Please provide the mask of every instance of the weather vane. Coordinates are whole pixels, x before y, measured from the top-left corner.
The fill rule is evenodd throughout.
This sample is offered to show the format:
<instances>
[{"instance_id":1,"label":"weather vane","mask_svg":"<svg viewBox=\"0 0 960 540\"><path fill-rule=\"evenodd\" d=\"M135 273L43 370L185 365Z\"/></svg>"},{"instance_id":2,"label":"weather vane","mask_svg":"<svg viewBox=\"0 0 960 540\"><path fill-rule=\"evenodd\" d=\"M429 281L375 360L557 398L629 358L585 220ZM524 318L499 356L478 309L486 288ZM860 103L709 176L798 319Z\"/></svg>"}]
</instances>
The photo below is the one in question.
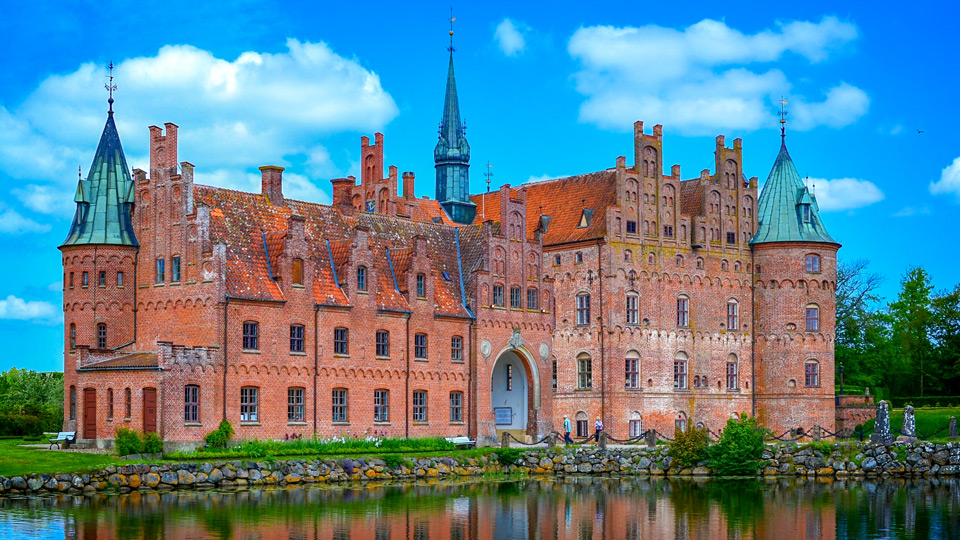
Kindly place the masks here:
<instances>
[{"instance_id":1,"label":"weather vane","mask_svg":"<svg viewBox=\"0 0 960 540\"><path fill-rule=\"evenodd\" d=\"M785 107L787 106L788 101L781 96L780 103L780 112L779 112L781 128L781 135L782 139L785 138L785 128L787 111Z\"/></svg>"},{"instance_id":2,"label":"weather vane","mask_svg":"<svg viewBox=\"0 0 960 540\"><path fill-rule=\"evenodd\" d=\"M492 171L492 166L488 160L487 165L487 171L483 174L486 178L487 192L490 192L491 178L495 175Z\"/></svg>"},{"instance_id":3,"label":"weather vane","mask_svg":"<svg viewBox=\"0 0 960 540\"><path fill-rule=\"evenodd\" d=\"M453 15L453 9L451 5L450 10L450 16L449 20L450 26L449 34L450 38L450 45L448 49L449 52L454 53L455 49L453 45L453 34L454 36L453 24L456 19Z\"/></svg>"},{"instance_id":4,"label":"weather vane","mask_svg":"<svg viewBox=\"0 0 960 540\"><path fill-rule=\"evenodd\" d=\"M118 88L113 82L113 76L112 74L114 67L112 60L108 66L109 70L109 76L108 74L109 82L105 86L109 93L109 97L108 101L109 107L109 113L113 114L112 106L114 102L113 96L113 92Z\"/></svg>"}]
</instances>

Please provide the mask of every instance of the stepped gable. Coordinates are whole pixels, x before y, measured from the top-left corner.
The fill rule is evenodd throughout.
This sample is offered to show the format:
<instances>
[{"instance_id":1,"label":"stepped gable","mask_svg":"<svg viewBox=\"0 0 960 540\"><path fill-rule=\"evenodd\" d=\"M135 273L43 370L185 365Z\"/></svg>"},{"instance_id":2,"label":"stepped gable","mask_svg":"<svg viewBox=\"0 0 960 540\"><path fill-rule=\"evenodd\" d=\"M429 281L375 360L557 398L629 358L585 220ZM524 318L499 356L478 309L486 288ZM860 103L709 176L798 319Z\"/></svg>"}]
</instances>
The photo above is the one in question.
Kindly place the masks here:
<instances>
[{"instance_id":1,"label":"stepped gable","mask_svg":"<svg viewBox=\"0 0 960 540\"><path fill-rule=\"evenodd\" d=\"M510 190L511 197L517 196L519 189L526 189L526 229L529 238L533 239L538 228L540 215L550 216L550 224L542 238L543 245L549 245L591 240L602 238L606 235L606 212L608 207L616 204L616 170L608 170L528 184ZM474 223L489 221L500 222L500 192L490 192L472 197L479 211ZM588 227L578 228L583 209L593 210ZM484 212L485 218L479 213Z\"/></svg>"}]
</instances>

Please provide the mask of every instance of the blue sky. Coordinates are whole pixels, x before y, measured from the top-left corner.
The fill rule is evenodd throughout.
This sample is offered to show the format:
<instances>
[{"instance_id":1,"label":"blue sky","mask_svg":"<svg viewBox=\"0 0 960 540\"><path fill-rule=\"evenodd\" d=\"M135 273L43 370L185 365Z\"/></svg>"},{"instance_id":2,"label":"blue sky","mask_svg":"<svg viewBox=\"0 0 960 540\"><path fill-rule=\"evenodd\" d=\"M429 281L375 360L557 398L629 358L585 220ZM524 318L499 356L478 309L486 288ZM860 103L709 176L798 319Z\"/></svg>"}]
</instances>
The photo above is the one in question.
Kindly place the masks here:
<instances>
[{"instance_id":1,"label":"blue sky","mask_svg":"<svg viewBox=\"0 0 960 540\"><path fill-rule=\"evenodd\" d=\"M951 3L681 3L604 2L602 10L577 2L485 3L454 5L457 82L472 151L472 192L483 191L485 162L493 163L493 187L613 167L618 154L632 159L632 121L664 125L664 165L679 163L686 179L713 165L714 136L743 137L745 173L764 181L778 150L777 99L788 98L788 145L800 172L814 182L829 231L843 243L842 259L866 259L886 277L882 293L891 298L906 267L919 264L931 272L936 288L952 288L960 279L952 244L960 202L960 109L955 102L960 79L960 35L954 27L960 8ZM189 2L171 1L133 6L124 2L5 2L0 34L5 56L0 76L0 243L9 263L0 267L0 331L7 345L0 368L62 369L61 269L57 247L68 231L78 165L86 176L106 115L105 65L116 63L116 119L130 166L147 168L147 126L171 121L181 126L179 159L194 163L198 182L250 190L258 189L258 165L284 165L286 193L307 200L329 201L329 178L358 173L359 135L384 131L386 161L417 174L417 195L433 195L433 151L442 104L447 58L449 3L399 3Z\"/></svg>"}]
</instances>

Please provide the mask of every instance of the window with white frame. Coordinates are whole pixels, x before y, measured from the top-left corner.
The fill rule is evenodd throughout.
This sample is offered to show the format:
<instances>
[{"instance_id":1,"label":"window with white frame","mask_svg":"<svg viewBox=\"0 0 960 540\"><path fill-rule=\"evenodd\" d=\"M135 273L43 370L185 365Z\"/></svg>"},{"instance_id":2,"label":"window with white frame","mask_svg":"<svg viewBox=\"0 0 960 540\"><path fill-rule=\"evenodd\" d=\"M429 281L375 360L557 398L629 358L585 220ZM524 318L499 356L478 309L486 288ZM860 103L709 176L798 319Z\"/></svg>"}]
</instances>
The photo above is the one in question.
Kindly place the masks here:
<instances>
[{"instance_id":1,"label":"window with white frame","mask_svg":"<svg viewBox=\"0 0 960 540\"><path fill-rule=\"evenodd\" d=\"M258 398L259 388L255 387L242 387L240 391L240 417L241 422L256 422L259 420L258 411Z\"/></svg>"},{"instance_id":2,"label":"window with white frame","mask_svg":"<svg viewBox=\"0 0 960 540\"><path fill-rule=\"evenodd\" d=\"M677 298L677 327L689 327L690 317L689 297L682 295Z\"/></svg>"},{"instance_id":3,"label":"window with white frame","mask_svg":"<svg viewBox=\"0 0 960 540\"><path fill-rule=\"evenodd\" d=\"M583 389L588 389L592 387L592 359L587 353L581 353L577 359L578 388Z\"/></svg>"},{"instance_id":4,"label":"window with white frame","mask_svg":"<svg viewBox=\"0 0 960 540\"><path fill-rule=\"evenodd\" d=\"M332 422L336 422L343 423L348 422L348 390L343 388L332 389Z\"/></svg>"},{"instance_id":5,"label":"window with white frame","mask_svg":"<svg viewBox=\"0 0 960 540\"><path fill-rule=\"evenodd\" d=\"M640 359L639 354L634 351L629 351L625 359L625 389L636 389L640 388Z\"/></svg>"},{"instance_id":6,"label":"window with white frame","mask_svg":"<svg viewBox=\"0 0 960 540\"><path fill-rule=\"evenodd\" d=\"M589 325L590 323L590 295L586 293L583 293L576 295L576 325L580 326Z\"/></svg>"},{"instance_id":7,"label":"window with white frame","mask_svg":"<svg viewBox=\"0 0 960 540\"><path fill-rule=\"evenodd\" d=\"M739 305L737 301L732 299L727 302L727 329L731 331L735 331L739 329Z\"/></svg>"},{"instance_id":8,"label":"window with white frame","mask_svg":"<svg viewBox=\"0 0 960 540\"><path fill-rule=\"evenodd\" d=\"M450 392L450 422L463 422L463 393L458 391Z\"/></svg>"},{"instance_id":9,"label":"window with white frame","mask_svg":"<svg viewBox=\"0 0 960 540\"><path fill-rule=\"evenodd\" d=\"M629 325L636 325L639 321L639 294L631 292L626 294L626 323Z\"/></svg>"},{"instance_id":10,"label":"window with white frame","mask_svg":"<svg viewBox=\"0 0 960 540\"><path fill-rule=\"evenodd\" d=\"M383 389L374 390L374 422L389 422L389 390Z\"/></svg>"},{"instance_id":11,"label":"window with white frame","mask_svg":"<svg viewBox=\"0 0 960 540\"><path fill-rule=\"evenodd\" d=\"M738 368L738 359L736 355L731 353L728 357L726 364L726 390L736 390L739 388L738 383L738 377L739 373Z\"/></svg>"},{"instance_id":12,"label":"window with white frame","mask_svg":"<svg viewBox=\"0 0 960 540\"><path fill-rule=\"evenodd\" d=\"M819 363L815 360L807 360L804 365L804 378L806 387L820 387L820 376Z\"/></svg>"},{"instance_id":13,"label":"window with white frame","mask_svg":"<svg viewBox=\"0 0 960 540\"><path fill-rule=\"evenodd\" d=\"M427 422L427 391L423 390L417 390L413 392L413 422Z\"/></svg>"},{"instance_id":14,"label":"window with white frame","mask_svg":"<svg viewBox=\"0 0 960 540\"><path fill-rule=\"evenodd\" d=\"M685 352L678 352L675 357L674 366L674 389L688 389L688 358Z\"/></svg>"},{"instance_id":15,"label":"window with white frame","mask_svg":"<svg viewBox=\"0 0 960 540\"><path fill-rule=\"evenodd\" d=\"M292 387L288 389L288 422L305 422L305 410L304 401L305 389L301 387Z\"/></svg>"}]
</instances>

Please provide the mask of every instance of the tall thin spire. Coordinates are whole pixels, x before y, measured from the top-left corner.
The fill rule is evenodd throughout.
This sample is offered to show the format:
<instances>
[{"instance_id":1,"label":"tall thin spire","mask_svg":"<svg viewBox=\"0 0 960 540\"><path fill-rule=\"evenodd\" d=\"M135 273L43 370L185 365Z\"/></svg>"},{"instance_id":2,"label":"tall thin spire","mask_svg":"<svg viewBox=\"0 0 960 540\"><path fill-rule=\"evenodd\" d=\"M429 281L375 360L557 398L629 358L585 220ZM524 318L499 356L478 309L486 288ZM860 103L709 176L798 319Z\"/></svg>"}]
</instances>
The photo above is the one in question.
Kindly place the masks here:
<instances>
[{"instance_id":1,"label":"tall thin spire","mask_svg":"<svg viewBox=\"0 0 960 540\"><path fill-rule=\"evenodd\" d=\"M779 110L781 132L782 144L785 144L785 130L787 110L785 108L788 102L781 95L780 106L780 112Z\"/></svg>"},{"instance_id":2,"label":"tall thin spire","mask_svg":"<svg viewBox=\"0 0 960 540\"><path fill-rule=\"evenodd\" d=\"M451 5L450 10L450 16L449 20L450 26L449 34L450 38L450 44L447 50L452 54L455 50L453 43L453 34L454 36L453 24L456 19L453 15L453 8Z\"/></svg>"},{"instance_id":3,"label":"tall thin spire","mask_svg":"<svg viewBox=\"0 0 960 540\"><path fill-rule=\"evenodd\" d=\"M112 107L114 102L113 93L117 88L113 81L113 73L114 65L111 61L108 67L109 71L109 80L105 87L109 94L108 104L109 106L108 114L112 115L113 111Z\"/></svg>"}]
</instances>

